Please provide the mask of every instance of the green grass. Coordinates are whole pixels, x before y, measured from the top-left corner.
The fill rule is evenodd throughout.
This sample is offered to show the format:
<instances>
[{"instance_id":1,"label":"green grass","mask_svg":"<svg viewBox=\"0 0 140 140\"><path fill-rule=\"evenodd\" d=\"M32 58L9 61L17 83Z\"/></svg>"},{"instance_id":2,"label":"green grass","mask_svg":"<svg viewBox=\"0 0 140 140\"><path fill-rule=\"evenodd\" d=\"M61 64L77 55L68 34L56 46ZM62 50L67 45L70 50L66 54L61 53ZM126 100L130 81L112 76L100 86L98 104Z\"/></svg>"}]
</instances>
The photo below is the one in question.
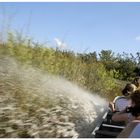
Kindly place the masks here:
<instances>
[{"instance_id":1,"label":"green grass","mask_svg":"<svg viewBox=\"0 0 140 140\"><path fill-rule=\"evenodd\" d=\"M28 40L21 42L16 41L16 40L12 34L11 33L8 40L4 45L0 45L0 54L1 56L6 55L11 57L15 59L23 65L26 66L31 66L35 68L37 68L45 72L49 73L53 75L61 76L72 82L77 84L83 88L92 92L95 92L100 95L111 100L115 97L115 95L120 93L120 89L122 86L116 84L116 80L113 77L113 73L106 71L106 70L103 64L99 61L95 61L94 58L87 59L83 61L83 58L79 57L80 55L73 53L75 52L68 51L64 51L62 50L49 48L48 46L44 46L38 43L30 44L29 45Z\"/></svg>"}]
</instances>

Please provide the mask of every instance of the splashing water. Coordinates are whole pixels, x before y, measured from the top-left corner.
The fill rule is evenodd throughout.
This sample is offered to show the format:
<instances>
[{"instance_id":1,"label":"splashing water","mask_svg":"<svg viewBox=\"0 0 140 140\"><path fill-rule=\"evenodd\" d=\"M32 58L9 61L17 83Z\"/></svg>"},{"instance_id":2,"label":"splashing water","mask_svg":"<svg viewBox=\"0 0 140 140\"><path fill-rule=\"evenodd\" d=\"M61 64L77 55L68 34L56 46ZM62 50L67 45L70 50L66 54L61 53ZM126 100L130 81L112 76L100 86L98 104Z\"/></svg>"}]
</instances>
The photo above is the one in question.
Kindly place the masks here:
<instances>
[{"instance_id":1,"label":"splashing water","mask_svg":"<svg viewBox=\"0 0 140 140\"><path fill-rule=\"evenodd\" d=\"M18 62L11 58L7 57L1 57L0 62L0 78L1 76L0 83L1 88L0 90L0 95L2 95L1 93L5 93L4 97L5 96L9 97L13 99L14 105L12 103L8 105L12 105L15 110L20 114L21 112L26 114L28 119L32 122L29 130L35 130L33 131L26 130L30 132L30 136L41 137L74 137L74 135L77 134L75 137L87 137L89 134L88 130L91 129L93 123L99 114L103 113L107 106L107 102L96 94L92 94L82 89L76 85L60 77L53 76L43 72L38 69L33 68L25 66L21 66ZM74 124L73 130L71 132L75 131L75 133L69 134L70 131L65 130L64 134L62 131L64 131L62 127L64 124L69 122ZM46 126L50 121L54 123L56 127L52 129L49 134L47 128L52 126ZM28 107L32 110L31 106L35 108L34 113L36 114L30 116L29 113ZM25 116L24 119L21 119L23 126L27 121ZM18 133L19 134L15 136L11 135L9 137L20 137L24 136ZM12 119L16 120L16 113L13 118L9 118L9 123ZM42 118L36 125L36 122L38 117ZM20 108L22 104L23 111L19 111L19 106ZM44 109L44 116L40 114ZM1 105L0 110L1 111L4 109ZM6 137L4 134L0 137ZM35 124L36 128L32 129ZM54 117L56 119L49 120ZM60 126L60 122L64 122ZM45 131L42 134L42 129ZM36 121L34 123L32 118ZM66 120L66 115L68 117ZM46 131L43 129L46 128ZM43 118L45 115L45 119ZM63 115L63 119L61 118ZM6 131L7 133L7 128Z\"/></svg>"}]
</instances>

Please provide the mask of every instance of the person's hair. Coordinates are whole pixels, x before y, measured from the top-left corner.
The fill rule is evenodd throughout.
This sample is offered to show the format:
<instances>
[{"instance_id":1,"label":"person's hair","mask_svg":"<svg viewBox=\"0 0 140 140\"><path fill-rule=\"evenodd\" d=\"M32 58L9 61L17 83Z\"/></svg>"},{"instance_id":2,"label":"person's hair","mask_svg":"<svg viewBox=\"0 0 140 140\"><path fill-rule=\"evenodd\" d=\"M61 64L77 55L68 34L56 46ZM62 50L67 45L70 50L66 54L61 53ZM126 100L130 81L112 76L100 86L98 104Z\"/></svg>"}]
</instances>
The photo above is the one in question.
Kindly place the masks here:
<instances>
[{"instance_id":1,"label":"person's hair","mask_svg":"<svg viewBox=\"0 0 140 140\"><path fill-rule=\"evenodd\" d=\"M138 116L140 115L140 90L136 90L133 94L130 95L130 97L132 101L133 104L134 102L133 112L132 110L132 115L137 117Z\"/></svg>"},{"instance_id":2,"label":"person's hair","mask_svg":"<svg viewBox=\"0 0 140 140\"><path fill-rule=\"evenodd\" d=\"M132 82L132 84L135 84L137 88L140 87L140 77L138 75L137 78L136 76Z\"/></svg>"},{"instance_id":3,"label":"person's hair","mask_svg":"<svg viewBox=\"0 0 140 140\"><path fill-rule=\"evenodd\" d=\"M128 82L122 91L122 94L125 96L127 96L131 94L136 90L136 86L133 84L129 83Z\"/></svg>"}]
</instances>

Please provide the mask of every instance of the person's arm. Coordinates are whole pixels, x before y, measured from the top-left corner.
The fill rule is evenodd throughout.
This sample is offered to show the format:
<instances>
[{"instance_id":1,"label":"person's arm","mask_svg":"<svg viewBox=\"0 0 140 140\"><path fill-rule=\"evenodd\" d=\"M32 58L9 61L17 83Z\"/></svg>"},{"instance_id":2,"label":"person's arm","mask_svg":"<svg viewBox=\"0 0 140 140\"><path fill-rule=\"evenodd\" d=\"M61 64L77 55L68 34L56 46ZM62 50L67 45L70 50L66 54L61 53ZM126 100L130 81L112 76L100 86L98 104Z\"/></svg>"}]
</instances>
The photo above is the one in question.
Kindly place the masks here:
<instances>
[{"instance_id":1,"label":"person's arm","mask_svg":"<svg viewBox=\"0 0 140 140\"><path fill-rule=\"evenodd\" d=\"M113 114L112 119L114 121L123 121L128 122L128 113L126 113L126 109L120 112L116 112L118 113Z\"/></svg>"},{"instance_id":2,"label":"person's arm","mask_svg":"<svg viewBox=\"0 0 140 140\"><path fill-rule=\"evenodd\" d=\"M109 107L113 113L115 111L115 107L113 102L109 102Z\"/></svg>"},{"instance_id":3,"label":"person's arm","mask_svg":"<svg viewBox=\"0 0 140 140\"><path fill-rule=\"evenodd\" d=\"M136 122L131 122L125 127L127 128L123 128L125 129L119 134L117 138L129 138L129 137L134 129L138 123ZM136 137L135 136L135 138L136 138Z\"/></svg>"}]
</instances>

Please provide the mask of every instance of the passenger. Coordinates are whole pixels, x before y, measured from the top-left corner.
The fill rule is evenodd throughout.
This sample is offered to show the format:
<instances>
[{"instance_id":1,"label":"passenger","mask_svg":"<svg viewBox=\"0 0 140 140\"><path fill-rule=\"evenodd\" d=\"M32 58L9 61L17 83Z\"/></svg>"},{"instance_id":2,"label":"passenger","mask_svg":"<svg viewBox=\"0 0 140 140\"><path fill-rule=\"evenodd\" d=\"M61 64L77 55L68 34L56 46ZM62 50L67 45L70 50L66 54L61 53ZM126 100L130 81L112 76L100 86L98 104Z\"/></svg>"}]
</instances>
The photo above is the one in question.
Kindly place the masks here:
<instances>
[{"instance_id":1,"label":"passenger","mask_svg":"<svg viewBox=\"0 0 140 140\"><path fill-rule=\"evenodd\" d=\"M129 84L131 83L127 84L126 85L125 87L122 91L122 96L118 96L112 101L114 102L110 102L109 105L110 108L112 112L119 112L125 109L127 105L128 107L129 103L129 100L128 99L129 95L135 91L136 90L136 86L133 84Z\"/></svg>"},{"instance_id":2,"label":"passenger","mask_svg":"<svg viewBox=\"0 0 140 140\"><path fill-rule=\"evenodd\" d=\"M136 90L136 86L133 84L126 84L125 88L122 90L122 95L123 93L124 98L116 100L115 103L116 109L118 109L118 113L117 111L114 115L113 113L112 119L113 121L118 122L123 122L123 120L126 124L131 121L132 121L133 117L132 117L131 113L128 113L125 111L126 107L130 106L131 104L130 98L131 94L133 94Z\"/></svg>"},{"instance_id":3,"label":"passenger","mask_svg":"<svg viewBox=\"0 0 140 140\"><path fill-rule=\"evenodd\" d=\"M128 106L125 110L125 112L130 112L132 114L133 118L133 119L119 135L118 138L140 138L140 90L136 90L133 94L132 93L130 97L131 103L131 107L128 108Z\"/></svg>"}]
</instances>

